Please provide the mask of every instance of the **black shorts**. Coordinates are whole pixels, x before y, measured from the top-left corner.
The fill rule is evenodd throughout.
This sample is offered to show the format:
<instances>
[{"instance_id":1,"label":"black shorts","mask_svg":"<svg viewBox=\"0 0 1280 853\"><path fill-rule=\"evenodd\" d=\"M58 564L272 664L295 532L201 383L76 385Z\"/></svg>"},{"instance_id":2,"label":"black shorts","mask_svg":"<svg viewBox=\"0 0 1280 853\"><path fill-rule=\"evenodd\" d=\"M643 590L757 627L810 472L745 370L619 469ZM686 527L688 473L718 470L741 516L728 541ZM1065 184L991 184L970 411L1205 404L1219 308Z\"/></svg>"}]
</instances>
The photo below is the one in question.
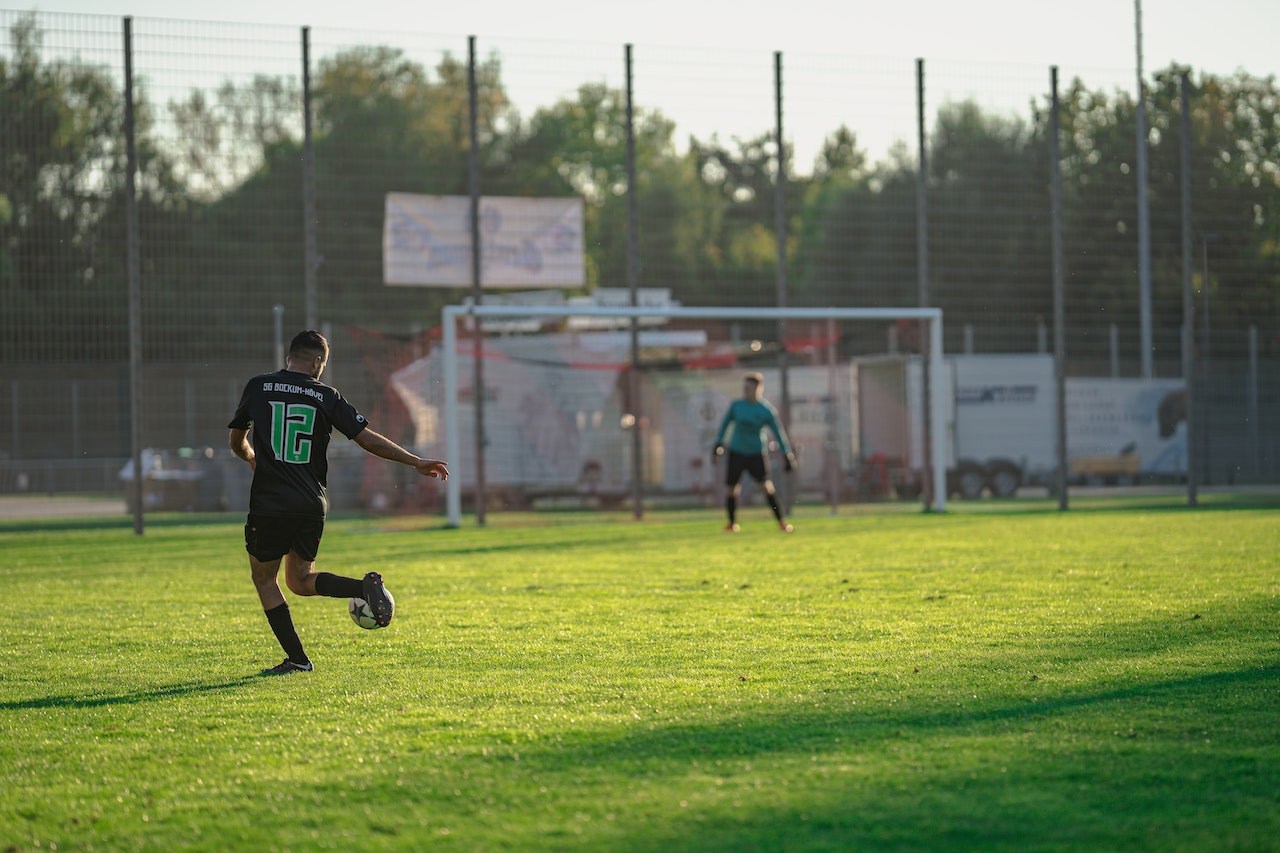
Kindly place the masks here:
<instances>
[{"instance_id":1,"label":"black shorts","mask_svg":"<svg viewBox=\"0 0 1280 853\"><path fill-rule=\"evenodd\" d=\"M304 517L261 515L250 513L245 524L245 543L247 552L261 562L271 562L283 557L292 550L305 561L315 562L324 528L324 517Z\"/></svg>"},{"instance_id":2,"label":"black shorts","mask_svg":"<svg viewBox=\"0 0 1280 853\"><path fill-rule=\"evenodd\" d=\"M764 482L769 477L767 458L764 454L752 455L742 454L730 451L728 457L726 484L730 487L737 486L744 472L748 474L758 483Z\"/></svg>"}]
</instances>

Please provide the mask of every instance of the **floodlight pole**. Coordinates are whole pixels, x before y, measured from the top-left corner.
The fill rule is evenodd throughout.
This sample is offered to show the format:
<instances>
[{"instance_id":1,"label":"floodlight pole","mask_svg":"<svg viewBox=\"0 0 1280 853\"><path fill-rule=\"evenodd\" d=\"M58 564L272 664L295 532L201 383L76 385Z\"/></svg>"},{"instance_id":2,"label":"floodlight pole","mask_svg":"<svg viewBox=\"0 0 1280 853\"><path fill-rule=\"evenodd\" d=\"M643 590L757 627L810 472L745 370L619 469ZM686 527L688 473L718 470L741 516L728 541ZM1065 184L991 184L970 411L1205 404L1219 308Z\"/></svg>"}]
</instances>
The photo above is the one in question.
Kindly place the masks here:
<instances>
[{"instance_id":1,"label":"floodlight pole","mask_svg":"<svg viewBox=\"0 0 1280 853\"><path fill-rule=\"evenodd\" d=\"M1139 295L1141 362L1141 377L1148 380L1153 378L1153 352L1150 231L1148 193L1147 134L1145 109L1145 85L1143 76L1142 25L1140 0L1135 0L1135 19L1137 70L1136 121L1137 129L1136 149L1138 209Z\"/></svg>"}]
</instances>

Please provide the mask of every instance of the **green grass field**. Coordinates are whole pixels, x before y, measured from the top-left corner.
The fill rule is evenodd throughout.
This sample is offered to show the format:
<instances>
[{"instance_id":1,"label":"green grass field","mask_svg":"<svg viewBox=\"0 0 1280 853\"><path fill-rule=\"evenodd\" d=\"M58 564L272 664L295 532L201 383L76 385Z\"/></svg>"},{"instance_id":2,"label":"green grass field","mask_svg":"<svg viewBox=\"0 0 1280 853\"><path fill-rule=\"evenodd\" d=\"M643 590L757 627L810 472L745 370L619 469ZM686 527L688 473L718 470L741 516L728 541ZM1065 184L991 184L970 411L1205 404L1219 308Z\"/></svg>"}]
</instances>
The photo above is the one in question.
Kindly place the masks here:
<instances>
[{"instance_id":1,"label":"green grass field","mask_svg":"<svg viewBox=\"0 0 1280 853\"><path fill-rule=\"evenodd\" d=\"M442 530L439 519L332 519L319 567L350 574L381 570L398 603L391 627L366 633L348 621L344 601L289 598L317 671L278 679L255 675L282 658L251 589L238 517L159 516L136 538L129 519L0 522L0 622L0 850L848 851L853 850L1280 850L1280 498L1207 496L1194 511L1177 498L1075 500L1065 515L1047 500L955 505L942 516L907 507L797 510L795 535L781 536L760 507L745 510L738 536L723 535L718 511L652 512L639 524L625 514L491 515L489 526Z\"/></svg>"}]
</instances>

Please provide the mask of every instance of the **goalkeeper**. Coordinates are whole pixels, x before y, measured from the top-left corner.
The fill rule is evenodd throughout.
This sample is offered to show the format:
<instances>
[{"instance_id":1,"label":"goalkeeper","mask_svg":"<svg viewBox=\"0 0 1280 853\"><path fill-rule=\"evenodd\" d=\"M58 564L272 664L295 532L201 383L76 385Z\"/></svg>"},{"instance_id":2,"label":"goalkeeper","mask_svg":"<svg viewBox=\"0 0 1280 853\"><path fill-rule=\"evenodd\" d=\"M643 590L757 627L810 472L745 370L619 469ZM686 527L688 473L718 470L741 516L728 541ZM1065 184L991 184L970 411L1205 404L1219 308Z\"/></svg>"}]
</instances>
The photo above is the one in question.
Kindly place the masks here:
<instances>
[{"instance_id":1,"label":"goalkeeper","mask_svg":"<svg viewBox=\"0 0 1280 853\"><path fill-rule=\"evenodd\" d=\"M785 471L791 471L795 464L795 458L785 431L778 421L776 410L762 395L763 379L761 373L749 373L744 377L742 398L734 401L726 412L717 436L712 460L714 465L725 453L725 436L729 433L728 451L726 508L728 516L727 532L738 532L739 526L736 522L737 499L740 493L742 475L747 472L761 487L783 533L790 533L794 529L784 518L768 468L766 428L772 431L784 455Z\"/></svg>"}]
</instances>

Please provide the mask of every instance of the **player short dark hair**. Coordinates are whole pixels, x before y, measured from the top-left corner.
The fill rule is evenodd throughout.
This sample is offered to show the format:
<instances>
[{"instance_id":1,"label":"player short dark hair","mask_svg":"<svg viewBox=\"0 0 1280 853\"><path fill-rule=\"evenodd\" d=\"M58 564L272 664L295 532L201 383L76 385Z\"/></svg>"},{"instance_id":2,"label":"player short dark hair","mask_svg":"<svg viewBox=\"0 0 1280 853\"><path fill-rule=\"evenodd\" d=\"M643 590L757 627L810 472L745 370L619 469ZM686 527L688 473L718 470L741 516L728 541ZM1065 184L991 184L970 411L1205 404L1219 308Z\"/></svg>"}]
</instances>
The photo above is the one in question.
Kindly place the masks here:
<instances>
[{"instance_id":1,"label":"player short dark hair","mask_svg":"<svg viewBox=\"0 0 1280 853\"><path fill-rule=\"evenodd\" d=\"M304 330L295 335L290 344L289 351L290 357L299 359L319 356L327 359L329 352L329 343L322 333L316 330Z\"/></svg>"},{"instance_id":2,"label":"player short dark hair","mask_svg":"<svg viewBox=\"0 0 1280 853\"><path fill-rule=\"evenodd\" d=\"M762 373L756 372L746 373L744 377L744 381L753 383L758 386L763 386L763 377Z\"/></svg>"}]
</instances>

